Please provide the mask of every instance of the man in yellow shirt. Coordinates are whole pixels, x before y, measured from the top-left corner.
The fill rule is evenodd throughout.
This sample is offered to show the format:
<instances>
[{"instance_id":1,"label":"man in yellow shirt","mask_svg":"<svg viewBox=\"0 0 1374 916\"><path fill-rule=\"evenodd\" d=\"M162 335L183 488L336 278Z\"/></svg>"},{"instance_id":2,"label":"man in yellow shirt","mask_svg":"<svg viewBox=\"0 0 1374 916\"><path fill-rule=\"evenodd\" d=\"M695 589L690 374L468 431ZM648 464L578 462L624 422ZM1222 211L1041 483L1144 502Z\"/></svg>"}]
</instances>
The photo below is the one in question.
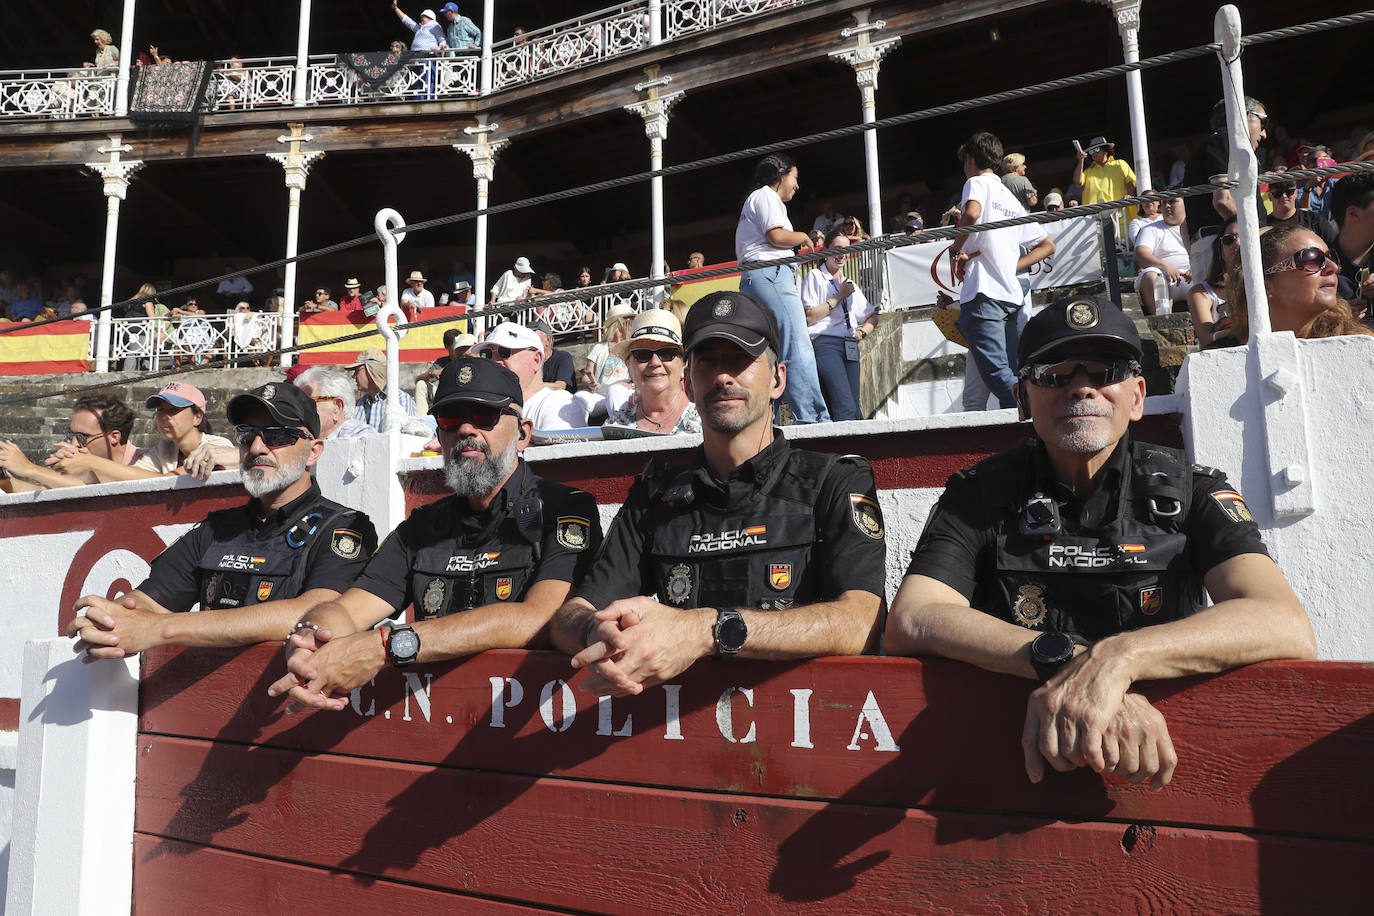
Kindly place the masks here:
<instances>
[{"instance_id":1,"label":"man in yellow shirt","mask_svg":"<svg viewBox=\"0 0 1374 916\"><path fill-rule=\"evenodd\" d=\"M1105 201L1118 200L1136 193L1136 175L1128 162L1114 158L1115 145L1100 136L1092 139L1085 149L1079 150L1072 183L1083 187L1082 201L1084 205ZM1136 212L1134 207L1112 212L1118 243L1124 243L1128 238L1127 229ZM1091 157L1091 164L1085 168L1085 163Z\"/></svg>"}]
</instances>

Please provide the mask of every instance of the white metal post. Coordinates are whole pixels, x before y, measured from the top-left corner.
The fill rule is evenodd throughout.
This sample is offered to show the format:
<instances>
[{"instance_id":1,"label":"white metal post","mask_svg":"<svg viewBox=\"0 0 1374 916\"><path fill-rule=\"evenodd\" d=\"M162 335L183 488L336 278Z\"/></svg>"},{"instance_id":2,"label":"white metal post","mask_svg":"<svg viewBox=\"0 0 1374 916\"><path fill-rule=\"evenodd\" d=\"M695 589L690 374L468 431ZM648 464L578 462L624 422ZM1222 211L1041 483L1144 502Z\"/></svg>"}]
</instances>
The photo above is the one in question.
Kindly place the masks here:
<instances>
[{"instance_id":1,"label":"white metal post","mask_svg":"<svg viewBox=\"0 0 1374 916\"><path fill-rule=\"evenodd\" d=\"M642 117L650 145L651 170L657 171L663 167L663 143L667 136L669 113L673 105L682 98L683 92L666 93L662 90L673 80L669 75L659 76L659 67L646 67L647 80L635 85L635 90L641 94L641 101L626 106L627 110ZM663 194L663 176L656 175L651 180L651 262L648 277L659 278L664 277L665 248ZM652 293L654 303L660 301L665 291L658 286Z\"/></svg>"},{"instance_id":2,"label":"white metal post","mask_svg":"<svg viewBox=\"0 0 1374 916\"><path fill-rule=\"evenodd\" d=\"M378 211L374 218L374 229L383 245L385 283L387 291L387 304L375 314L375 323L386 344L387 370L386 380L387 410L382 432L389 433L401 430L404 413L400 401L399 362L399 341L408 331L404 328L397 330L388 319L404 324L408 319L400 304L398 272L398 246L407 233L393 231L406 224L399 213L390 207Z\"/></svg>"},{"instance_id":3,"label":"white metal post","mask_svg":"<svg viewBox=\"0 0 1374 916\"><path fill-rule=\"evenodd\" d=\"M491 92L493 79L492 75L493 65L492 51L493 37L493 0L485 0L483 11L482 42L480 74L480 94L484 96ZM479 300L482 292L478 290Z\"/></svg>"},{"instance_id":4,"label":"white metal post","mask_svg":"<svg viewBox=\"0 0 1374 916\"><path fill-rule=\"evenodd\" d=\"M868 21L868 11L858 11L853 14L856 25L842 30L840 34L841 39L855 38L854 46L828 54L832 59L847 64L853 68L861 96L862 120L866 125L876 121L876 94L881 59L900 44L901 39L897 37L873 41L873 34L885 28L884 20ZM874 235L883 234L879 165L876 129L864 132L864 142L868 207L869 232Z\"/></svg>"},{"instance_id":5,"label":"white metal post","mask_svg":"<svg viewBox=\"0 0 1374 916\"><path fill-rule=\"evenodd\" d=\"M662 0L648 0L648 10L650 30L649 39L651 45L659 45L662 41Z\"/></svg>"},{"instance_id":6,"label":"white metal post","mask_svg":"<svg viewBox=\"0 0 1374 916\"><path fill-rule=\"evenodd\" d=\"M286 259L294 258L298 250L299 215L301 198L311 164L325 154L320 151L304 151L301 145L314 139L305 133L303 123L289 124L291 134L277 137L277 142L288 145L287 153L267 153L268 157L283 167L288 196ZM285 267L283 290L284 301L280 315L280 347L290 347L294 340L294 306L296 291L296 264L291 260ZM286 353L281 355L281 365L290 366L293 360L293 354Z\"/></svg>"},{"instance_id":7,"label":"white metal post","mask_svg":"<svg viewBox=\"0 0 1374 916\"><path fill-rule=\"evenodd\" d=\"M1263 279L1263 267L1259 249L1259 223L1255 200L1257 184L1257 162L1250 138L1242 72L1240 64L1241 28L1239 13L1235 6L1227 4L1217 11L1214 22L1214 38L1221 46L1218 55L1222 68L1224 94L1231 147L1228 178L1239 183L1231 191L1236 207L1242 271L1246 292L1251 340L1271 332L1271 325Z\"/></svg>"},{"instance_id":8,"label":"white metal post","mask_svg":"<svg viewBox=\"0 0 1374 916\"><path fill-rule=\"evenodd\" d=\"M485 308L487 295L487 224L488 188L493 175L495 158L508 141L504 139L492 139L490 134L499 129L499 124L489 123L486 115L478 115L478 125L464 127L464 133L475 138L474 142L452 145L456 151L465 155L471 160L473 176L477 184L477 209L474 263L474 297L479 312ZM485 319L476 317L469 324L469 332L479 335L484 331Z\"/></svg>"},{"instance_id":9,"label":"white metal post","mask_svg":"<svg viewBox=\"0 0 1374 916\"><path fill-rule=\"evenodd\" d=\"M121 154L133 150L130 146L121 143L121 134L110 134L108 145L98 148L99 152L109 155L107 161L87 164L87 168L100 175L103 181L103 191L107 199L107 216L103 256L100 305L109 306L113 301L113 295L120 203L125 199L131 177L144 163L134 160L121 160ZM103 308L99 313L96 330L96 372L109 372L112 324L112 315L108 308Z\"/></svg>"},{"instance_id":10,"label":"white metal post","mask_svg":"<svg viewBox=\"0 0 1374 916\"><path fill-rule=\"evenodd\" d=\"M295 73L295 81L293 89L293 106L299 108L307 105L309 36L311 8L311 0L300 0L300 7L298 31L298 42Z\"/></svg>"},{"instance_id":11,"label":"white metal post","mask_svg":"<svg viewBox=\"0 0 1374 916\"><path fill-rule=\"evenodd\" d=\"M124 0L119 46L120 56L116 86L114 114L119 117L127 116L131 65L135 55L133 47L133 29L136 0Z\"/></svg>"},{"instance_id":12,"label":"white metal post","mask_svg":"<svg viewBox=\"0 0 1374 916\"><path fill-rule=\"evenodd\" d=\"M1132 144L1138 192L1152 190L1151 168L1140 70L1133 70L1126 74L1128 106L1132 132ZM1135 63L1139 61L1138 37L1142 0L1113 0L1112 5L1123 47L1123 55L1125 63Z\"/></svg>"}]
</instances>

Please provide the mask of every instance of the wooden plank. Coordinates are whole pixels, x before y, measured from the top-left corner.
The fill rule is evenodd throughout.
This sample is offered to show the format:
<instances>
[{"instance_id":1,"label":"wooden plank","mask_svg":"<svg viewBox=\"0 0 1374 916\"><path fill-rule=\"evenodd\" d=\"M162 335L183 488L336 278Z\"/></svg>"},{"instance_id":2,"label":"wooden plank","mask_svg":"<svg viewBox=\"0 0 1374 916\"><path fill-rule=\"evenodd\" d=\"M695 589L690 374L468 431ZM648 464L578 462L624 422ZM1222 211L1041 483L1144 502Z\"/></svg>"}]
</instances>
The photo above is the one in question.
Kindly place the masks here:
<instances>
[{"instance_id":1,"label":"wooden plank","mask_svg":"<svg viewBox=\"0 0 1374 916\"><path fill-rule=\"evenodd\" d=\"M536 904L609 912L794 912L859 913L941 910L964 913L1046 912L1353 912L1368 894L1369 845L1194 829L1095 823L1073 824L996 815L937 812L650 789L449 769L168 738L140 740L138 831L277 858Z\"/></svg>"},{"instance_id":2,"label":"wooden plank","mask_svg":"<svg viewBox=\"0 0 1374 916\"><path fill-rule=\"evenodd\" d=\"M1019 739L1030 682L943 660L833 658L797 664L702 661L676 682L600 706L584 692L561 654L497 651L408 673L385 669L345 712L284 716L264 688L283 671L278 648L264 645L241 652L157 650L145 659L142 731L519 773L880 804L1016 812L1028 815L1203 825L1374 840L1374 795L1367 787L1369 748L1374 745L1374 665L1337 663L1264 664L1212 678L1143 685L1166 717L1181 762L1172 783L1161 793L1085 770L1049 774L1036 786L1024 776Z\"/></svg>"},{"instance_id":3,"label":"wooden plank","mask_svg":"<svg viewBox=\"0 0 1374 916\"><path fill-rule=\"evenodd\" d=\"M192 912L205 916L217 914L273 914L314 911L327 913L436 912L460 908L463 913L478 916L515 916L526 913L541 913L549 911L380 879L363 879L346 872L305 866L138 834L134 838L134 896L139 916L179 916ZM187 881L188 874L195 874L195 881Z\"/></svg>"}]
</instances>

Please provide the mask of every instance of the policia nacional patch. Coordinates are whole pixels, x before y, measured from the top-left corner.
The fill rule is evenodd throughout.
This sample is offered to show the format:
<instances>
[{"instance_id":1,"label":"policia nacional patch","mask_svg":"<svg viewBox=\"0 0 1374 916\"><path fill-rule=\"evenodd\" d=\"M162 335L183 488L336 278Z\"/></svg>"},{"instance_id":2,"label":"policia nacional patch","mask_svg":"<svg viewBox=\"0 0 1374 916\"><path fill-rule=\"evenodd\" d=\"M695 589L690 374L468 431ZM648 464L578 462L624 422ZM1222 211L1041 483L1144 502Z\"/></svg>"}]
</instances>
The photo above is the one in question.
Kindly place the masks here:
<instances>
[{"instance_id":1,"label":"policia nacional patch","mask_svg":"<svg viewBox=\"0 0 1374 916\"><path fill-rule=\"evenodd\" d=\"M587 545L590 526L589 520L578 517L559 517L556 532L557 541L560 545L571 550L579 551L584 549Z\"/></svg>"},{"instance_id":2,"label":"policia nacional patch","mask_svg":"<svg viewBox=\"0 0 1374 916\"><path fill-rule=\"evenodd\" d=\"M858 530L873 539L881 541L884 537L884 530L878 505L875 501L861 494L849 493L852 518Z\"/></svg>"},{"instance_id":3,"label":"policia nacional patch","mask_svg":"<svg viewBox=\"0 0 1374 916\"><path fill-rule=\"evenodd\" d=\"M357 559L360 554L362 547L362 538L358 533L348 529L336 529L333 533L331 539L331 550L340 557L347 560Z\"/></svg>"},{"instance_id":4,"label":"policia nacional patch","mask_svg":"<svg viewBox=\"0 0 1374 916\"><path fill-rule=\"evenodd\" d=\"M1239 523L1255 521L1244 500L1237 492L1225 490L1220 490L1210 494L1211 497L1232 521Z\"/></svg>"}]
</instances>

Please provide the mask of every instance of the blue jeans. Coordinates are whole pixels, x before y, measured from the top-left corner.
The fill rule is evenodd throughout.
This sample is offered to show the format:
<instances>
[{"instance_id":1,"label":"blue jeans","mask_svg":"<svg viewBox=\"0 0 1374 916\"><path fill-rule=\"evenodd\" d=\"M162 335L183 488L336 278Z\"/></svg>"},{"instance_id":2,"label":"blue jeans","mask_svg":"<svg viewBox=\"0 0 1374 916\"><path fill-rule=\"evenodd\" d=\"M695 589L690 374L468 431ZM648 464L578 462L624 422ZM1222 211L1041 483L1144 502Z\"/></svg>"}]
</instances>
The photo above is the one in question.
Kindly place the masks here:
<instances>
[{"instance_id":1,"label":"blue jeans","mask_svg":"<svg viewBox=\"0 0 1374 916\"><path fill-rule=\"evenodd\" d=\"M806 328L805 314L798 292L793 268L788 265L752 270L743 274L740 281L740 292L756 300L773 313L779 326L782 350L779 356L787 368L787 381L784 395L797 423L828 422L830 418L820 387L814 352Z\"/></svg>"},{"instance_id":2,"label":"blue jeans","mask_svg":"<svg viewBox=\"0 0 1374 916\"><path fill-rule=\"evenodd\" d=\"M825 399L832 421L862 419L859 404L860 376L859 362L847 360L845 354L845 338L823 335L812 340L815 358Z\"/></svg>"},{"instance_id":3,"label":"blue jeans","mask_svg":"<svg viewBox=\"0 0 1374 916\"><path fill-rule=\"evenodd\" d=\"M961 306L957 325L969 343L969 355L975 362L982 378L1003 408L1016 407L1016 402L1011 390L1016 379L1009 362L1016 358L1019 335L1017 321L1020 303L1001 302L979 294Z\"/></svg>"}]
</instances>

